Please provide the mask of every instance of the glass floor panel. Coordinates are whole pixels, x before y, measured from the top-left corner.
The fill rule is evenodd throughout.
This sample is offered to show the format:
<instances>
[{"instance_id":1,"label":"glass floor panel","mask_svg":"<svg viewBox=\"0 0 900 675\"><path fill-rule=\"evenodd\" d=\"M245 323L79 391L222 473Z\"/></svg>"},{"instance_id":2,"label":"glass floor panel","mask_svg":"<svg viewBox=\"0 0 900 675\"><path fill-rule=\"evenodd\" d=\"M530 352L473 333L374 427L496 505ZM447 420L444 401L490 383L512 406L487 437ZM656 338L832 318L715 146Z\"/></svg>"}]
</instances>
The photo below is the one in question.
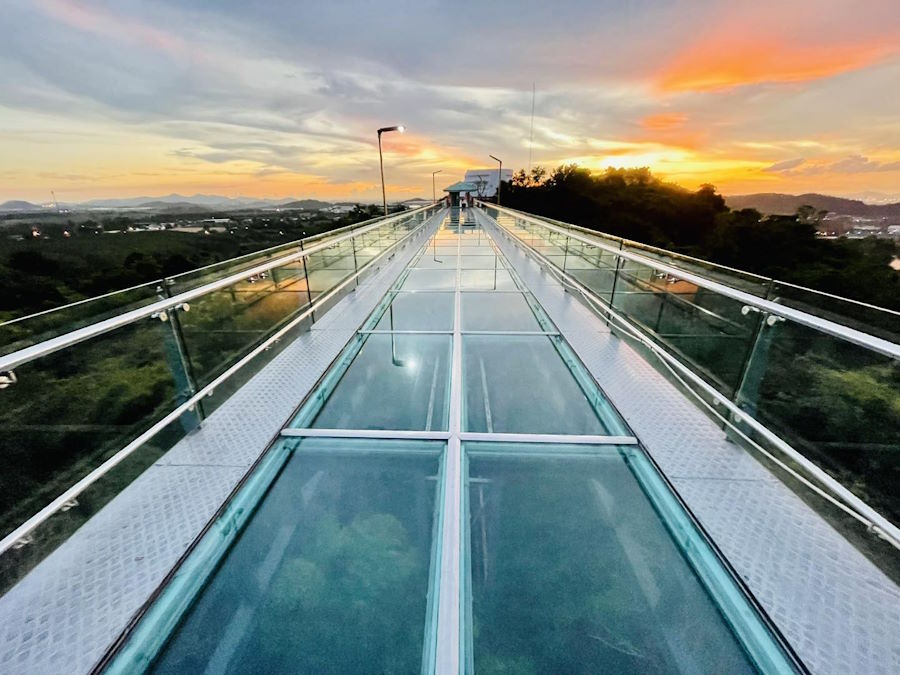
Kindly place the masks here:
<instances>
[{"instance_id":1,"label":"glass floor panel","mask_svg":"<svg viewBox=\"0 0 900 675\"><path fill-rule=\"evenodd\" d=\"M151 669L155 673L420 672L426 629L434 515L440 463L439 454L389 454L382 441L376 455L349 455L341 451L354 442L310 439L300 442L320 451L293 453L276 481Z\"/></svg>"},{"instance_id":2,"label":"glass floor panel","mask_svg":"<svg viewBox=\"0 0 900 675\"><path fill-rule=\"evenodd\" d=\"M542 329L523 294L461 293L462 331L538 331Z\"/></svg>"},{"instance_id":3,"label":"glass floor panel","mask_svg":"<svg viewBox=\"0 0 900 675\"><path fill-rule=\"evenodd\" d=\"M337 429L446 430L448 425L449 381L451 337L440 335L374 334L368 336L361 349L340 379L310 425L315 428Z\"/></svg>"},{"instance_id":4,"label":"glass floor panel","mask_svg":"<svg viewBox=\"0 0 900 675\"><path fill-rule=\"evenodd\" d=\"M621 424L610 407L607 421L601 420L552 343L553 338L541 336L479 336L469 335L463 337L464 430L477 432L596 435L614 435Z\"/></svg>"},{"instance_id":5,"label":"glass floor panel","mask_svg":"<svg viewBox=\"0 0 900 675\"><path fill-rule=\"evenodd\" d=\"M471 575L471 624L475 673L756 673L734 634L690 566L686 562L627 465L640 451L620 451L615 448L598 449L599 456L586 457L582 446L580 457L469 455L467 485Z\"/></svg>"},{"instance_id":6,"label":"glass floor panel","mask_svg":"<svg viewBox=\"0 0 900 675\"><path fill-rule=\"evenodd\" d=\"M456 275L457 271L454 267L453 269L410 269L406 278L401 287L406 290L454 290L456 286Z\"/></svg>"},{"instance_id":7,"label":"glass floor panel","mask_svg":"<svg viewBox=\"0 0 900 675\"><path fill-rule=\"evenodd\" d=\"M470 269L484 270L503 269L503 264L492 251L488 254L470 255L460 255L460 267L465 270Z\"/></svg>"},{"instance_id":8,"label":"glass floor panel","mask_svg":"<svg viewBox=\"0 0 900 675\"><path fill-rule=\"evenodd\" d=\"M462 289L475 290L516 290L518 287L509 272L499 267L497 270L461 270L460 285Z\"/></svg>"},{"instance_id":9,"label":"glass floor panel","mask_svg":"<svg viewBox=\"0 0 900 675\"><path fill-rule=\"evenodd\" d=\"M441 269L446 270L450 269L455 270L457 266L457 255L435 255L430 248L426 250L425 254L421 256L413 263L412 267L418 269Z\"/></svg>"},{"instance_id":10,"label":"glass floor panel","mask_svg":"<svg viewBox=\"0 0 900 675\"><path fill-rule=\"evenodd\" d=\"M379 330L443 330L452 331L454 322L454 294L445 292L416 292L414 293L396 293L391 303L379 320L374 329Z\"/></svg>"}]
</instances>

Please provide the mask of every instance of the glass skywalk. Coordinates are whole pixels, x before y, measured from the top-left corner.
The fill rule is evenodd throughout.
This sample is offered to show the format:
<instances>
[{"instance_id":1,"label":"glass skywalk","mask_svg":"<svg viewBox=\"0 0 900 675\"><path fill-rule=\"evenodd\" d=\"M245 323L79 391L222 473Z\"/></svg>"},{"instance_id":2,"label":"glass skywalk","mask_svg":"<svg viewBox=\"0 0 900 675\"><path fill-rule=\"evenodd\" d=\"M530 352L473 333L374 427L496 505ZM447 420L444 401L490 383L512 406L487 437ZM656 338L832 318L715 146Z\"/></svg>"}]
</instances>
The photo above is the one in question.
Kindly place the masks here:
<instances>
[{"instance_id":1,"label":"glass skywalk","mask_svg":"<svg viewBox=\"0 0 900 675\"><path fill-rule=\"evenodd\" d=\"M464 214L461 222L447 218L365 322L222 513L174 575L111 662L111 672L442 672L793 672L795 664L768 623L741 588L533 296L485 232Z\"/></svg>"}]
</instances>

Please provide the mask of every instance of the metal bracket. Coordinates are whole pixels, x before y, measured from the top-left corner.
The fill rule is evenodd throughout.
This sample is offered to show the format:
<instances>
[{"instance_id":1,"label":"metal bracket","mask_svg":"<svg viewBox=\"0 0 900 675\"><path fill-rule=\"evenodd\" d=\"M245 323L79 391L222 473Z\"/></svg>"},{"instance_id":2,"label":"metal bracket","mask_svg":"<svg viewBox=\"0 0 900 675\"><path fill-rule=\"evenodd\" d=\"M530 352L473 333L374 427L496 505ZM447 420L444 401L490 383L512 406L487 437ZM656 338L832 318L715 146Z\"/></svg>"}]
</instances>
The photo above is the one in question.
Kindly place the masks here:
<instances>
[{"instance_id":1,"label":"metal bracket","mask_svg":"<svg viewBox=\"0 0 900 675\"><path fill-rule=\"evenodd\" d=\"M64 503L59 512L65 512L79 505L78 498L74 498Z\"/></svg>"},{"instance_id":2,"label":"metal bracket","mask_svg":"<svg viewBox=\"0 0 900 675\"><path fill-rule=\"evenodd\" d=\"M9 370L0 372L0 389L4 389L8 387L17 383L17 377L13 370Z\"/></svg>"}]
</instances>

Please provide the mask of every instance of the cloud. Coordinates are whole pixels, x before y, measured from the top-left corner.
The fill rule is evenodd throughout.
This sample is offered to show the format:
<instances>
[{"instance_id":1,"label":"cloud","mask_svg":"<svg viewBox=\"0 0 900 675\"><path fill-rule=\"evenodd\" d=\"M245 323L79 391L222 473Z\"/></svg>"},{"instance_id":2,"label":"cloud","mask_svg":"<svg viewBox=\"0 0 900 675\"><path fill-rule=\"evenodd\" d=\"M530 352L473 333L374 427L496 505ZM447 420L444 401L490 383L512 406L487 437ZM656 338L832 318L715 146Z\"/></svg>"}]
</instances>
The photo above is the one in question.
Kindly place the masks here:
<instances>
[{"instance_id":1,"label":"cloud","mask_svg":"<svg viewBox=\"0 0 900 675\"><path fill-rule=\"evenodd\" d=\"M802 158L787 160L775 163L770 166L763 169L764 172L775 173L788 171L802 165L806 160Z\"/></svg>"},{"instance_id":2,"label":"cloud","mask_svg":"<svg viewBox=\"0 0 900 675\"><path fill-rule=\"evenodd\" d=\"M862 12L857 3L846 0L795 0L775 6L742 0L735 0L709 9L698 32L668 59L655 77L656 84L665 92L720 91L750 85L808 82L858 70L900 56L900 27L896 19L896 3L892 0L870 0Z\"/></svg>"},{"instance_id":3,"label":"cloud","mask_svg":"<svg viewBox=\"0 0 900 675\"><path fill-rule=\"evenodd\" d=\"M666 131L682 127L687 120L687 116L681 113L658 113L644 117L639 121L639 125L644 129L650 131Z\"/></svg>"},{"instance_id":4,"label":"cloud","mask_svg":"<svg viewBox=\"0 0 900 675\"><path fill-rule=\"evenodd\" d=\"M232 186L243 191L319 189L331 192L346 184L380 197L375 129L386 124L406 123L411 133L385 139L385 172L394 184L429 195L431 170L455 171L485 164L491 152L513 167L577 158L589 164L645 165L692 185L729 178L785 184L834 164L834 176L868 176L879 190L900 143L900 61L891 59L893 44L900 44L894 1L868 0L864 13L851 0L796 0L763 9L757 0L697 0L622 2L615 0L572 0L560 6L531 0L490 3L462 0L451 7L433 0L401 0L382 7L360 1L317 3L271 0L264 11L243 0L115 0L37 0L7 4L0 60L0 172L12 171L17 180L3 180L3 196L20 197L24 187L42 195L54 176L94 174L97 187L123 190L169 182L164 191L186 191L185 182ZM532 80L537 84L533 140L530 134ZM458 31L459 17L471 11L480 17ZM793 165L771 159L800 155L807 161ZM311 178L329 176L329 186Z\"/></svg>"}]
</instances>

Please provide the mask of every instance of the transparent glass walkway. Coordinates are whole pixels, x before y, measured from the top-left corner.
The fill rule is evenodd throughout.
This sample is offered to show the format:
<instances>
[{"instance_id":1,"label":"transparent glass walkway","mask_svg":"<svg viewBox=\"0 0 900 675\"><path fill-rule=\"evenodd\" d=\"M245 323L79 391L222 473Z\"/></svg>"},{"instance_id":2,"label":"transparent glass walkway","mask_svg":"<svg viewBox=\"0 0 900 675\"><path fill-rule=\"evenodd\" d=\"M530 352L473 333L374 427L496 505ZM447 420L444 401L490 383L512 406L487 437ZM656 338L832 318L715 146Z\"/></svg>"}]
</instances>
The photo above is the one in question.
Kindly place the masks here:
<instances>
[{"instance_id":1,"label":"transparent glass walkway","mask_svg":"<svg viewBox=\"0 0 900 675\"><path fill-rule=\"evenodd\" d=\"M798 667L769 623L745 594L549 318L488 235L463 212L462 222L446 219L356 333L210 529L170 579L108 666L114 672L397 672L791 672Z\"/></svg>"}]
</instances>

